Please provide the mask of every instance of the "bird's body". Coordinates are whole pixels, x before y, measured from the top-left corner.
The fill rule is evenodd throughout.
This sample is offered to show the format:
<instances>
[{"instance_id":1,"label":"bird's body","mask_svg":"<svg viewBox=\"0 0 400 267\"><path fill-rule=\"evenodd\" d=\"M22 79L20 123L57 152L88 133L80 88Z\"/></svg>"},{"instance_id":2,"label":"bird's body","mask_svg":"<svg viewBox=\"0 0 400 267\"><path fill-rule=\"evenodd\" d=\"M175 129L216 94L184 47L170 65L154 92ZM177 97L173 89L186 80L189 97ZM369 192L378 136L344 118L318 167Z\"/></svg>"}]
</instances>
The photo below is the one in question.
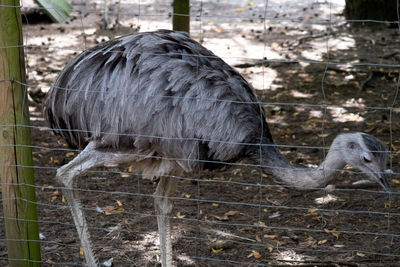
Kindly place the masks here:
<instances>
[{"instance_id":1,"label":"bird's body","mask_svg":"<svg viewBox=\"0 0 400 267\"><path fill-rule=\"evenodd\" d=\"M72 207L72 212L84 249L88 264L96 264L90 246L86 223L80 210L80 205L72 191L72 181L80 171L111 162L134 162L147 178L161 177L157 188L155 201L159 227L163 265L171 265L171 249L168 216L172 209L172 202L168 197L173 194L177 180L167 176L172 174L197 172L211 164L216 164L246 157L263 166L263 170L280 182L300 188L321 186L331 180L335 171L349 163L365 172L388 190L388 186L381 173L385 164L384 147L377 138L361 133L341 134L336 138L326 159L318 169L301 169L293 167L281 154L273 142L263 112L251 87L238 73L221 59L183 33L162 30L155 32L129 35L86 50L67 65L50 91L45 107L45 115L54 131L64 137L71 146L84 149L74 160L59 169L57 179L68 187L64 193Z\"/></svg>"},{"instance_id":2,"label":"bird's body","mask_svg":"<svg viewBox=\"0 0 400 267\"><path fill-rule=\"evenodd\" d=\"M189 38L186 34L167 31L126 36L84 52L70 63L56 81L57 90L50 94L47 112L47 116L52 128L67 130L59 132L71 146L83 148L90 141L96 141L97 146L113 150L124 150L143 155L151 155L155 158L174 158L187 173L200 168L201 162L216 161L224 162L241 157L250 152L246 144L273 143L262 111L251 87L236 71L198 43ZM253 146L255 154L259 147Z\"/></svg>"}]
</instances>

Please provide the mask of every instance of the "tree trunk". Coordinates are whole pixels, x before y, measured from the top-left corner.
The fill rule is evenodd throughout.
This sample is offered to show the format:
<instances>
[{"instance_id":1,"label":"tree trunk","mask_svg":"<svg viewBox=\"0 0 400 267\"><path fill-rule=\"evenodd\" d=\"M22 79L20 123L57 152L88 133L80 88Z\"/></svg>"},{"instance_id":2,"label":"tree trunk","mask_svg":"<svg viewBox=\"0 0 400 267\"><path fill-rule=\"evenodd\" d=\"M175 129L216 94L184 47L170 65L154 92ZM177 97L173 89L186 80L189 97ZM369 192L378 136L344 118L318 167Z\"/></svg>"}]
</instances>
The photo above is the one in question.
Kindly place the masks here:
<instances>
[{"instance_id":1,"label":"tree trunk","mask_svg":"<svg viewBox=\"0 0 400 267\"><path fill-rule=\"evenodd\" d=\"M393 21L398 21L399 19L397 13L397 0L346 0L346 4L344 12L347 19L352 20L370 20Z\"/></svg>"},{"instance_id":2,"label":"tree trunk","mask_svg":"<svg viewBox=\"0 0 400 267\"><path fill-rule=\"evenodd\" d=\"M0 130L0 176L2 184L2 192L4 219L7 243L9 266L41 266L40 247L38 231L38 223L33 171L32 164L32 154L27 95L27 91L25 85L25 72L21 23L20 4L18 0L0 0Z\"/></svg>"}]
</instances>

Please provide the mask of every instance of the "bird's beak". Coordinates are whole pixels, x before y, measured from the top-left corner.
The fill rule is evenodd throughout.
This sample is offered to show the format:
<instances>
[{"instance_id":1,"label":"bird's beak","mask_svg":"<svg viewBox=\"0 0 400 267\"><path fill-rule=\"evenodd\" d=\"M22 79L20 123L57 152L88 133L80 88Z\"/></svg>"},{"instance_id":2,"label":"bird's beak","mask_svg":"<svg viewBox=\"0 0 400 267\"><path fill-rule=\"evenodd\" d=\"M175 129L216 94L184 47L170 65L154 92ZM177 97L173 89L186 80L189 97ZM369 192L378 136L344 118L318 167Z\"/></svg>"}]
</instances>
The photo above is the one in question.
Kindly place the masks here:
<instances>
[{"instance_id":1,"label":"bird's beak","mask_svg":"<svg viewBox=\"0 0 400 267\"><path fill-rule=\"evenodd\" d=\"M376 176L378 183L383 187L386 192L391 192L391 188L390 185L387 180L384 174L382 173L377 173Z\"/></svg>"}]
</instances>

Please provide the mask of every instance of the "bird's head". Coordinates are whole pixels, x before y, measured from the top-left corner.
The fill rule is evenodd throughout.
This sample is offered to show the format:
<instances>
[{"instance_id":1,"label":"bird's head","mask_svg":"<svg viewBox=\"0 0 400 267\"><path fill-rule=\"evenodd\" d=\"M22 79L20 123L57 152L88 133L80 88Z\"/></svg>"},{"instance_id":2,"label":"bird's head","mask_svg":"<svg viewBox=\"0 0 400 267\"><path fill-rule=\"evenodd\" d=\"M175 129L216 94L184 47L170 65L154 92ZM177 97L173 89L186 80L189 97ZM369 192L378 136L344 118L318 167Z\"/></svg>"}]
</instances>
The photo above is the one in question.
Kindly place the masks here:
<instances>
[{"instance_id":1,"label":"bird's head","mask_svg":"<svg viewBox=\"0 0 400 267\"><path fill-rule=\"evenodd\" d=\"M380 140L373 136L365 133L356 132L354 133L342 133L336 138L334 142L341 151L342 158L344 162L361 171L368 175L370 180L379 184L387 191L390 192L391 190L390 186L384 174L384 171L386 166L387 152L385 147Z\"/></svg>"}]
</instances>

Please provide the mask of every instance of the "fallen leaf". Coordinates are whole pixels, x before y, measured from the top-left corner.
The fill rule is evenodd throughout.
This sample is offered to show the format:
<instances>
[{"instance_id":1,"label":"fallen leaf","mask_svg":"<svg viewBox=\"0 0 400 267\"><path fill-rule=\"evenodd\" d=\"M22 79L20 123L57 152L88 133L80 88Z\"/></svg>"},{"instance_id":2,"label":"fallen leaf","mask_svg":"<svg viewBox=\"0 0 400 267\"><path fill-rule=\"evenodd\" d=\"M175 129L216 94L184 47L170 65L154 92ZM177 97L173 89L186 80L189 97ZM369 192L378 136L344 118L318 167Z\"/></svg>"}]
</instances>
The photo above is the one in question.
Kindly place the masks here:
<instances>
[{"instance_id":1,"label":"fallen leaf","mask_svg":"<svg viewBox=\"0 0 400 267\"><path fill-rule=\"evenodd\" d=\"M375 127L371 127L369 128L368 128L364 130L363 131L363 132L370 133L374 131L375 129Z\"/></svg>"},{"instance_id":2,"label":"fallen leaf","mask_svg":"<svg viewBox=\"0 0 400 267\"><path fill-rule=\"evenodd\" d=\"M52 157L50 157L50 162L57 164L59 161L59 160Z\"/></svg>"},{"instance_id":3,"label":"fallen leaf","mask_svg":"<svg viewBox=\"0 0 400 267\"><path fill-rule=\"evenodd\" d=\"M223 215L230 216L232 216L236 215L241 214L241 212L236 210L232 210L227 212Z\"/></svg>"},{"instance_id":4,"label":"fallen leaf","mask_svg":"<svg viewBox=\"0 0 400 267\"><path fill-rule=\"evenodd\" d=\"M211 248L212 252L214 253L218 253L222 251L223 249L224 248L217 249Z\"/></svg>"},{"instance_id":5,"label":"fallen leaf","mask_svg":"<svg viewBox=\"0 0 400 267\"><path fill-rule=\"evenodd\" d=\"M112 215L119 214L124 212L124 208L121 207L107 206L103 208L105 215Z\"/></svg>"},{"instance_id":6,"label":"fallen leaf","mask_svg":"<svg viewBox=\"0 0 400 267\"><path fill-rule=\"evenodd\" d=\"M64 155L67 157L71 157L75 155L75 153L73 152L69 152Z\"/></svg>"},{"instance_id":7,"label":"fallen leaf","mask_svg":"<svg viewBox=\"0 0 400 267\"><path fill-rule=\"evenodd\" d=\"M253 250L247 257L248 258L253 257L257 259L261 258L262 256L262 254L257 251Z\"/></svg>"},{"instance_id":8,"label":"fallen leaf","mask_svg":"<svg viewBox=\"0 0 400 267\"><path fill-rule=\"evenodd\" d=\"M324 240L317 241L319 242L316 244L320 245L324 244L328 241L326 239Z\"/></svg>"},{"instance_id":9,"label":"fallen leaf","mask_svg":"<svg viewBox=\"0 0 400 267\"><path fill-rule=\"evenodd\" d=\"M264 238L273 239L279 237L277 236L279 235L275 234L270 235L266 234L265 233Z\"/></svg>"},{"instance_id":10,"label":"fallen leaf","mask_svg":"<svg viewBox=\"0 0 400 267\"><path fill-rule=\"evenodd\" d=\"M131 175L127 173L123 173L120 175L122 178L126 178L131 177Z\"/></svg>"},{"instance_id":11,"label":"fallen leaf","mask_svg":"<svg viewBox=\"0 0 400 267\"><path fill-rule=\"evenodd\" d=\"M339 233L335 231L333 231L332 234L334 236L338 239L340 234L341 233Z\"/></svg>"},{"instance_id":12,"label":"fallen leaf","mask_svg":"<svg viewBox=\"0 0 400 267\"><path fill-rule=\"evenodd\" d=\"M318 213L318 209L316 208L310 208L308 211L308 213L311 213L313 215L317 215Z\"/></svg>"},{"instance_id":13,"label":"fallen leaf","mask_svg":"<svg viewBox=\"0 0 400 267\"><path fill-rule=\"evenodd\" d=\"M177 217L179 218L183 218L186 216L184 215L183 215L179 212L177 212Z\"/></svg>"},{"instance_id":14,"label":"fallen leaf","mask_svg":"<svg viewBox=\"0 0 400 267\"><path fill-rule=\"evenodd\" d=\"M121 207L122 206L123 206L122 202L118 200L116 201L117 203L117 205Z\"/></svg>"},{"instance_id":15,"label":"fallen leaf","mask_svg":"<svg viewBox=\"0 0 400 267\"><path fill-rule=\"evenodd\" d=\"M281 205L281 203L275 200L271 200L267 198L269 197L266 197L267 202L268 202L274 205L279 206Z\"/></svg>"},{"instance_id":16,"label":"fallen leaf","mask_svg":"<svg viewBox=\"0 0 400 267\"><path fill-rule=\"evenodd\" d=\"M215 207L219 207L219 204L217 203L212 203L212 206Z\"/></svg>"},{"instance_id":17,"label":"fallen leaf","mask_svg":"<svg viewBox=\"0 0 400 267\"><path fill-rule=\"evenodd\" d=\"M357 252L356 255L360 257L365 257L365 254L363 253Z\"/></svg>"},{"instance_id":18,"label":"fallen leaf","mask_svg":"<svg viewBox=\"0 0 400 267\"><path fill-rule=\"evenodd\" d=\"M307 244L308 246L312 246L314 242L314 240L312 236L309 236L307 239Z\"/></svg>"},{"instance_id":19,"label":"fallen leaf","mask_svg":"<svg viewBox=\"0 0 400 267\"><path fill-rule=\"evenodd\" d=\"M331 234L337 238L339 238L340 233L337 232L335 228L331 230L328 229L324 229L325 232L329 234Z\"/></svg>"},{"instance_id":20,"label":"fallen leaf","mask_svg":"<svg viewBox=\"0 0 400 267\"><path fill-rule=\"evenodd\" d=\"M235 12L242 12L245 11L241 8L237 8L236 7Z\"/></svg>"},{"instance_id":21,"label":"fallen leaf","mask_svg":"<svg viewBox=\"0 0 400 267\"><path fill-rule=\"evenodd\" d=\"M229 217L225 215L221 216L216 215L212 215L212 217L213 217L220 221L225 221L229 220Z\"/></svg>"}]
</instances>

